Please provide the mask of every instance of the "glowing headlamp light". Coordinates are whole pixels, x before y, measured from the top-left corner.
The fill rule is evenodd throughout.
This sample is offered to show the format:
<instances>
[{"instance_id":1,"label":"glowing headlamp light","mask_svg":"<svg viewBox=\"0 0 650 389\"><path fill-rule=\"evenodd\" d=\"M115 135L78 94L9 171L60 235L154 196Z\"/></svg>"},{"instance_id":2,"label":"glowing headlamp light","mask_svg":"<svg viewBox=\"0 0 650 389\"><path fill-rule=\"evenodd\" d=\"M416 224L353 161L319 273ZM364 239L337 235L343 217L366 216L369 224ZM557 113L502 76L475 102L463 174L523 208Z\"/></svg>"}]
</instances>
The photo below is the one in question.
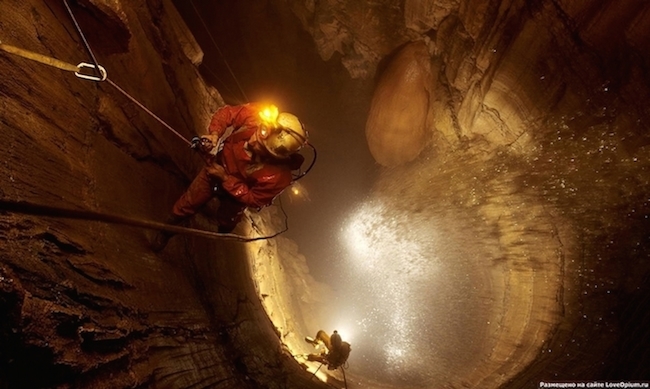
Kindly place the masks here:
<instances>
[{"instance_id":1,"label":"glowing headlamp light","mask_svg":"<svg viewBox=\"0 0 650 389\"><path fill-rule=\"evenodd\" d=\"M272 126L276 125L276 123L279 113L277 106L273 105L269 105L261 110L259 113L260 118L264 121L265 124L272 125Z\"/></svg>"},{"instance_id":2,"label":"glowing headlamp light","mask_svg":"<svg viewBox=\"0 0 650 389\"><path fill-rule=\"evenodd\" d=\"M259 113L259 115L265 125L261 127L259 134L260 134L263 139L265 139L269 136L271 132L270 130L277 127L277 120L279 113L278 107L274 105L270 105L263 108Z\"/></svg>"}]
</instances>

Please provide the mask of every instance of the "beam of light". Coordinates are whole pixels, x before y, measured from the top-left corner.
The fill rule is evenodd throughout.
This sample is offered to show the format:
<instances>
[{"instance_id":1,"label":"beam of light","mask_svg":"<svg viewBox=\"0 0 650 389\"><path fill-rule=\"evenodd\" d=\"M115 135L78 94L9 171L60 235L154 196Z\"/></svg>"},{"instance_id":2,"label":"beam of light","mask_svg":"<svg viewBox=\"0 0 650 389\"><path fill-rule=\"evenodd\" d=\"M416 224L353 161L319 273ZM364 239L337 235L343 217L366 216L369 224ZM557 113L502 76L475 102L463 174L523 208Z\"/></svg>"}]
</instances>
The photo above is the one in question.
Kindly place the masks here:
<instances>
[{"instance_id":1,"label":"beam of light","mask_svg":"<svg viewBox=\"0 0 650 389\"><path fill-rule=\"evenodd\" d=\"M416 220L412 214L394 209L378 200L365 202L351 215L341 233L348 251L344 262L354 290L353 304L356 309L356 328L359 347L352 346L353 350L366 347L380 351L384 363L397 374L421 358L422 346L419 332L425 317L431 318L435 307L423 306L421 299L424 290L430 290L438 270L437 247L431 220Z\"/></svg>"},{"instance_id":2,"label":"beam of light","mask_svg":"<svg viewBox=\"0 0 650 389\"><path fill-rule=\"evenodd\" d=\"M404 281L411 281L419 275L427 279L432 268L432 253L428 244L434 237L428 226L419 229L407 213L396 214L380 202L376 201L364 204L351 216L343 231L343 238L349 250L349 261L354 268L359 271L380 270L384 276L389 275L397 283Z\"/></svg>"},{"instance_id":3,"label":"beam of light","mask_svg":"<svg viewBox=\"0 0 650 389\"><path fill-rule=\"evenodd\" d=\"M277 119L279 114L279 110L276 106L271 104L263 108L259 113L260 118L266 123L270 125L275 125Z\"/></svg>"},{"instance_id":4,"label":"beam of light","mask_svg":"<svg viewBox=\"0 0 650 389\"><path fill-rule=\"evenodd\" d=\"M341 336L342 340L351 343L353 342L355 337L354 324L349 322L349 320L345 319L342 320L338 319L333 322L338 323L333 326L333 329L338 331L338 334Z\"/></svg>"}]
</instances>

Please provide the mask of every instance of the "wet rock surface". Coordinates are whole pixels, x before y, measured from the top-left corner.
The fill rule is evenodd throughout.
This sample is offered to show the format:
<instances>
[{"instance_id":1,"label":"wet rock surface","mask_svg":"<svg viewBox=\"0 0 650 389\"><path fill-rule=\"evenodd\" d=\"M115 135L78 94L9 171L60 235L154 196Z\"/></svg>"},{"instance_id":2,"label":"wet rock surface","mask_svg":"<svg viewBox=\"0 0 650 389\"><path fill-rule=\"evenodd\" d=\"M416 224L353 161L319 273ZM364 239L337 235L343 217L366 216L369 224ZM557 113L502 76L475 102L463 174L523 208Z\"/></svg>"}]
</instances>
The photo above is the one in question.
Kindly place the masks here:
<instances>
[{"instance_id":1,"label":"wet rock surface","mask_svg":"<svg viewBox=\"0 0 650 389\"><path fill-rule=\"evenodd\" d=\"M211 387L237 388L302 387L310 376L282 351L280 341L262 308L238 244L174 237L165 251L156 255L148 247L153 231L110 224L0 212L0 336L0 388L63 387L155 387L164 388ZM82 80L67 72L3 52L0 56L0 119L1 191L3 199L159 221L164 220L171 206L200 165L200 159L191 153L186 144L110 84ZM204 129L213 111L222 103L219 93L200 79L195 65L202 53L170 1L129 2L81 1L70 4L99 63L107 69L109 79L188 139ZM1 42L71 63L91 62L63 2L5 1L0 6Z\"/></svg>"}]
</instances>

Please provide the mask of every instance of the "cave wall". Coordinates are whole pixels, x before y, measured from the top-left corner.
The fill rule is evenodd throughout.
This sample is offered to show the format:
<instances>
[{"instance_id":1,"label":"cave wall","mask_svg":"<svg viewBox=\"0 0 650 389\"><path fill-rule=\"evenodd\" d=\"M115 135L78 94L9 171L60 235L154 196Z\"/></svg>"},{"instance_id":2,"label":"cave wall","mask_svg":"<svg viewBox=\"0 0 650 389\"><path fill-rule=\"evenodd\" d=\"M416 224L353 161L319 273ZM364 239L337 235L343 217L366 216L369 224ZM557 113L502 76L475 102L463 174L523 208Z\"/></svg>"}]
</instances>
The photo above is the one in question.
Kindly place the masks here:
<instances>
[{"instance_id":1,"label":"cave wall","mask_svg":"<svg viewBox=\"0 0 650 389\"><path fill-rule=\"evenodd\" d=\"M375 79L376 87L365 128L369 147L377 163L384 167L369 201L383 201L415 220L451 212L474 227L485 252L474 263L491 285L482 294L492 298L483 308L496 314L482 338L485 348L478 360L470 361L470 372L447 378L453 387L526 387L545 380L559 380L647 378L646 355L635 351L634 338L646 343L648 315L636 314L633 329L627 314L647 308L647 239L637 232L647 228L648 204L643 194L647 192L648 103L648 24L650 8L646 2L533 1L415 1L354 4L340 1L288 2L314 40L323 59L339 58L352 77ZM422 66L414 55L400 73L392 71L404 59L405 46L426 44L430 63ZM433 77L414 82L423 69L431 70ZM397 125L389 119L407 117L406 125ZM407 115L425 105L428 114ZM423 140L420 122L426 122L427 134ZM401 96L398 105L389 97Z\"/></svg>"},{"instance_id":2,"label":"cave wall","mask_svg":"<svg viewBox=\"0 0 650 389\"><path fill-rule=\"evenodd\" d=\"M33 216L2 210L0 214L0 387L154 387L165 388L196 387L253 388L266 387L320 387L282 349L278 335L259 302L241 244L175 237L165 252L156 255L147 248L154 231L117 225L61 218ZM0 51L0 154L2 158L0 193L3 200L20 201L77 210L86 210L146 220L163 221L176 197L180 195L201 163L184 142L109 83L115 84L187 139L204 130L214 110L224 103L218 92L203 81L196 70L203 53L169 0L124 2L94 0L71 3L71 7L97 59L108 71L108 82L83 81L68 72ZM75 64L82 61L92 62L62 2L3 0L0 4L0 42ZM198 219L196 223L209 229L209 222Z\"/></svg>"},{"instance_id":3,"label":"cave wall","mask_svg":"<svg viewBox=\"0 0 650 389\"><path fill-rule=\"evenodd\" d=\"M495 146L509 146L511 150L527 151L531 146L529 133L551 112L569 113L587 109L604 109L614 99L622 98L631 103L647 97L646 76L643 71L648 65L647 44L648 8L643 1L633 1L621 6L612 1L596 5L587 1L537 1L533 2L472 0L435 2L412 0L401 2L387 0L355 5L333 0L323 2L303 1L287 1L294 12L313 37L322 58L329 61L336 53L352 77L369 79L380 76L391 56L409 41L422 41L428 45L431 60L438 77L433 78L429 106L432 136L436 137L435 147L439 147L446 142L457 148L463 140L482 137Z\"/></svg>"}]
</instances>

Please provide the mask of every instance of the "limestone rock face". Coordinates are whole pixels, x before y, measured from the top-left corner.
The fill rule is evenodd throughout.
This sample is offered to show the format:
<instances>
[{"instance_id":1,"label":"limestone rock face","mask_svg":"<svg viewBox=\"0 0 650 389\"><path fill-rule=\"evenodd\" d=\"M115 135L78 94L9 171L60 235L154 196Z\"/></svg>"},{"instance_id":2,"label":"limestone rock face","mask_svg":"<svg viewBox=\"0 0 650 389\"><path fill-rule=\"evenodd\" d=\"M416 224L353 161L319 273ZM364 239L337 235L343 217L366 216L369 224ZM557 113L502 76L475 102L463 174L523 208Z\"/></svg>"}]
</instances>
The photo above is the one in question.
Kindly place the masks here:
<instances>
[{"instance_id":1,"label":"limestone rock face","mask_svg":"<svg viewBox=\"0 0 650 389\"><path fill-rule=\"evenodd\" d=\"M335 53L340 57L340 61L350 73L353 78L365 78L372 77L377 62L385 55L409 39L410 32L402 28L404 20L400 2L391 0L384 0L369 2L358 2L334 0L322 1L299 1L293 0L288 3L305 28L313 37L321 57L325 60L329 60Z\"/></svg>"},{"instance_id":2,"label":"limestone rock face","mask_svg":"<svg viewBox=\"0 0 650 389\"><path fill-rule=\"evenodd\" d=\"M492 147L508 146L513 151L523 153L537 146L531 140L533 132L550 110L561 109L567 112L579 110L583 104L594 104L594 97L588 103L584 97L592 85L602 86L596 95L616 89L626 94L642 93L637 86L643 84L641 70L648 61L647 6L644 2L632 2L621 7L610 1L596 5L586 1L530 4L522 1L467 0L426 2L406 0L403 7L395 1L376 2L363 6L354 6L345 2L291 2L292 8L314 39L323 58L328 59L336 51L352 76L370 78L374 75L381 60L389 62L390 54L406 42L431 38L433 58L439 57L445 65L438 67L426 88L430 91L429 114L432 119L426 131L438 140L433 147L460 147L464 140L482 138ZM377 85L377 100L386 93L381 81ZM421 106L418 92L412 96L414 106ZM383 158L373 151L373 156L381 163ZM376 144L370 142L369 149L377 151Z\"/></svg>"},{"instance_id":3,"label":"limestone rock face","mask_svg":"<svg viewBox=\"0 0 650 389\"><path fill-rule=\"evenodd\" d=\"M430 57L425 42L411 43L400 49L381 76L374 94L365 130L369 148L376 161L385 166L392 166L401 164L415 159L427 144L429 133L427 129L427 117L430 97L427 88L431 83Z\"/></svg>"},{"instance_id":4,"label":"limestone rock face","mask_svg":"<svg viewBox=\"0 0 650 389\"><path fill-rule=\"evenodd\" d=\"M230 260L245 257L235 243L174 238L165 251L157 255L148 248L154 231L93 222L8 212L3 208L0 218L0 388L66 387L111 388L140 387L174 388L203 387L244 388L321 387L282 348L281 342L258 299L245 261ZM2 200L27 202L55 207L122 215L137 219L164 221L173 203L201 165L200 157L192 154L184 140L204 132L214 110L223 103L218 92L202 80L196 66L203 55L170 1L92 1L69 2L98 62L108 71L108 82L84 81L71 73L0 50L0 195ZM0 4L1 43L76 64L82 61L92 63L63 2L21 1L7 0ZM172 134L153 114L179 133Z\"/></svg>"},{"instance_id":5,"label":"limestone rock face","mask_svg":"<svg viewBox=\"0 0 650 389\"><path fill-rule=\"evenodd\" d=\"M638 281L649 273L647 264L636 253L635 244L647 248L647 240L632 232L647 225L647 168L648 129L650 6L648 2L530 1L472 0L423 2L409 1L372 2L361 9L342 2L291 2L295 13L314 37L321 54L337 52L352 77L377 78L366 128L368 146L376 162L385 166L369 200L390 205L388 219L430 220L429 228L451 211L471 236L485 236L473 267L482 269L488 287L478 295L501 303L476 309L477 316L493 310L481 339L466 342L486 348L462 359L471 372L448 377L450 387L526 387L543 380L579 380L583 377L647 377L649 371L615 342L630 345L647 337L647 331L619 319L616 312L647 308L649 291L637 283L634 309L626 298L608 298L613 293L627 294L622 278ZM430 39L431 77L418 79L424 84L402 89L386 87L390 69L402 69L391 80L408 80L409 68L394 51L410 42ZM580 344L590 332L610 334L590 346L590 357L607 367L597 371L570 344ZM380 128L402 122L402 113L415 111L423 126L395 126L404 131L394 139ZM624 236L635 237L615 245L635 270L623 266L618 253L600 254L609 251L603 243ZM377 109L393 97L388 91L401 91L399 106L411 109ZM607 349L635 367L613 366ZM338 33L324 34L323 14ZM640 324L650 322L646 314L633 315ZM617 291L594 292L605 285L617 286ZM604 324L582 326L591 317ZM428 147L421 151L421 139L432 139ZM580 251L580 246L597 255L597 260ZM409 236L417 233L417 223L412 222ZM349 61L363 53L364 61ZM434 297L420 305L431 305ZM585 269L594 276L585 278Z\"/></svg>"}]
</instances>

